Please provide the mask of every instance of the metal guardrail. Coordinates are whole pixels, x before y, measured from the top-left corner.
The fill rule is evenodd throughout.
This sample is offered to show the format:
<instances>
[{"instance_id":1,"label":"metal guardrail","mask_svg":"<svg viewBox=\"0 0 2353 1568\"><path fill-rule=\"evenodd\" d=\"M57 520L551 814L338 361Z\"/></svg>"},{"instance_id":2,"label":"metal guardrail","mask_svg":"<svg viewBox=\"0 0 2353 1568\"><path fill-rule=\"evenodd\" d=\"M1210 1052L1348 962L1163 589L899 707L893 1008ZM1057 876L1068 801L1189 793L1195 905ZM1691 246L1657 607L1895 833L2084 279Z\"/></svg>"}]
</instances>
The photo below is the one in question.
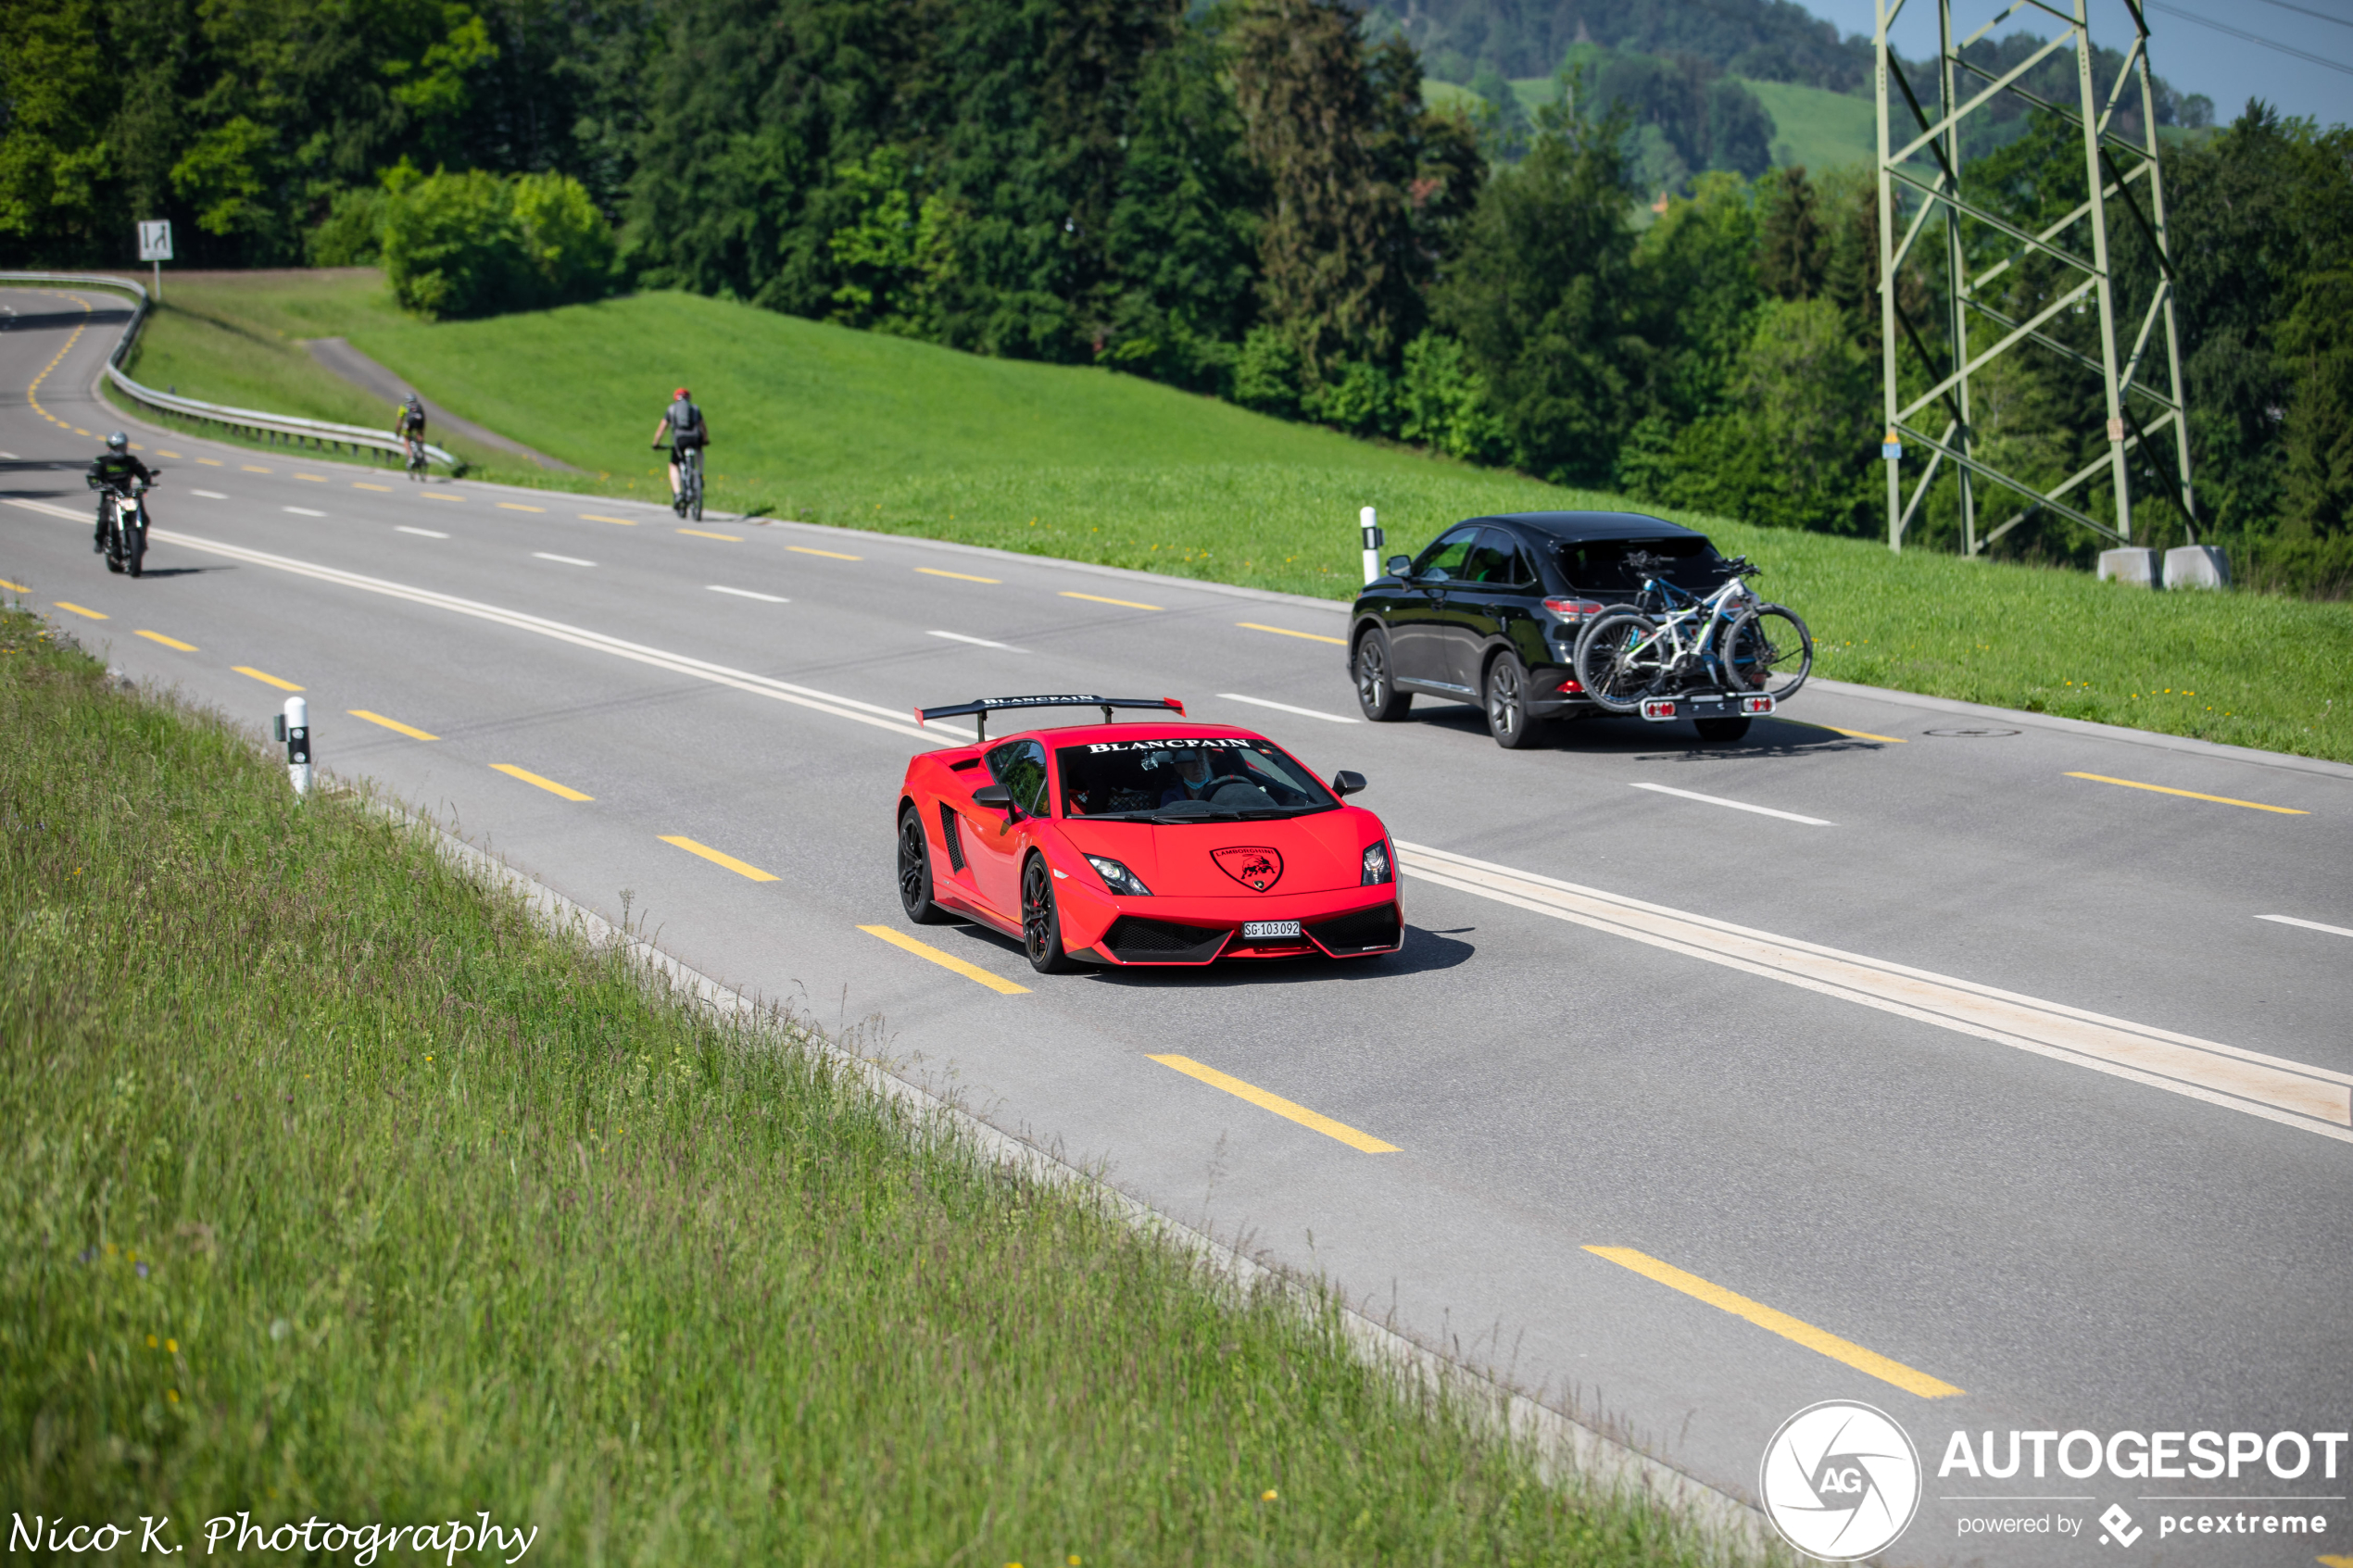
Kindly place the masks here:
<instances>
[{"instance_id":1,"label":"metal guardrail","mask_svg":"<svg viewBox=\"0 0 2353 1568\"><path fill-rule=\"evenodd\" d=\"M145 386L130 378L120 368L151 306L146 287L132 281L106 275L0 271L0 283L17 282L111 289L132 295L137 302L133 314L107 362L107 376L119 390L139 404L154 409L270 437L282 436L297 443L308 441L322 447L346 447L381 452L402 463L407 450L399 438L384 431L208 403ZM429 459L456 471L462 461L447 450L427 442L425 448Z\"/></svg>"}]
</instances>

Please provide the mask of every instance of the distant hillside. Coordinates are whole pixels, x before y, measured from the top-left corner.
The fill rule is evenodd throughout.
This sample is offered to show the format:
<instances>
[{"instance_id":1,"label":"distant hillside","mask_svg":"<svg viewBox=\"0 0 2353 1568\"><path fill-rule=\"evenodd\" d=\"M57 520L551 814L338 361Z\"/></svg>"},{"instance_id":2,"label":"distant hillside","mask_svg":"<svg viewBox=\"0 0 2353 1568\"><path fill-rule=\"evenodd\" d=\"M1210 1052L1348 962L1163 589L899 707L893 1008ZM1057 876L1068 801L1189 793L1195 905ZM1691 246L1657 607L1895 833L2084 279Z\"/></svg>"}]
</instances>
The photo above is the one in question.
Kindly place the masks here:
<instances>
[{"instance_id":1,"label":"distant hillside","mask_svg":"<svg viewBox=\"0 0 2353 1568\"><path fill-rule=\"evenodd\" d=\"M1484 69L1505 79L1550 76L1575 44L1586 44L1654 56L1692 56L1727 75L1845 92L1867 91L1872 67L1872 48L1860 35L1842 38L1836 27L1790 0L1375 0L1367 28L1401 34L1421 52L1429 75L1465 84Z\"/></svg>"}]
</instances>

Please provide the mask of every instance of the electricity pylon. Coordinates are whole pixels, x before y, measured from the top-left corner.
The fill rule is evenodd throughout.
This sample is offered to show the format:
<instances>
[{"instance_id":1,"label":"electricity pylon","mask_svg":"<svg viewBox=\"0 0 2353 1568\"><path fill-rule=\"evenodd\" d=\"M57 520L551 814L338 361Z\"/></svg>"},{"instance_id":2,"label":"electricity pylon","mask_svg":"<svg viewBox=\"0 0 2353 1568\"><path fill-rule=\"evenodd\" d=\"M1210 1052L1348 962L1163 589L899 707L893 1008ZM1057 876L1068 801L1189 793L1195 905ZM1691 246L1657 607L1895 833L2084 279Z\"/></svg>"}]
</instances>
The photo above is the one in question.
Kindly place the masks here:
<instances>
[{"instance_id":1,"label":"electricity pylon","mask_svg":"<svg viewBox=\"0 0 2353 1568\"><path fill-rule=\"evenodd\" d=\"M2170 495L2196 537L2195 508L2156 114L2143 0L2123 0L2137 34L2104 95L2096 80L2086 0L2016 0L1978 31L1956 43L1951 0L1932 0L1938 14L1937 117L1932 119L1891 53L1889 31L1907 0L1878 0L1877 58L1879 259L1889 546L1894 551L1943 464L1955 466L1965 552L1972 557L2037 513L2052 512L2126 545L2133 538L2130 457L2137 452L2166 475L2158 438L2171 432ZM2032 347L2099 376L2105 395L2107 453L2051 488L2003 471L1983 460L1971 421L1970 378L1996 359ZM1964 197L1960 189L1962 126L2007 91L2061 118L2080 132L2088 199L2038 232ZM2120 356L2116 294L2108 231L2110 207L2118 207L2153 250L2159 280L2128 351ZM1895 282L1916 247L1939 226L1944 252L1940 304L1946 352L1934 352L1902 307ZM1964 52L2021 9L2064 25L2058 35L1998 78L1967 58ZM1986 290L2029 254L2062 263L2061 283L2045 305L2021 320L2003 310ZM2020 84L2042 61L2069 49L2076 57L2077 106L2049 102ZM2041 330L2062 311L2095 308L2100 346L2096 359ZM2007 237L2008 255L1971 273L1961 231L1964 219ZM2066 497L2105 472L2113 485L2115 521L2097 521ZM1979 500L1996 488L2016 494L2023 508L1981 536ZM2115 113L2137 87L2143 141L2138 146L2109 127ZM1928 389L1906 400L1898 383L1906 350L1928 373ZM1928 452L1928 461L1906 501L1900 470L1906 445ZM2161 391L2145 377L2160 347L2168 380ZM1972 349L1972 323L1981 338L1991 345Z\"/></svg>"}]
</instances>

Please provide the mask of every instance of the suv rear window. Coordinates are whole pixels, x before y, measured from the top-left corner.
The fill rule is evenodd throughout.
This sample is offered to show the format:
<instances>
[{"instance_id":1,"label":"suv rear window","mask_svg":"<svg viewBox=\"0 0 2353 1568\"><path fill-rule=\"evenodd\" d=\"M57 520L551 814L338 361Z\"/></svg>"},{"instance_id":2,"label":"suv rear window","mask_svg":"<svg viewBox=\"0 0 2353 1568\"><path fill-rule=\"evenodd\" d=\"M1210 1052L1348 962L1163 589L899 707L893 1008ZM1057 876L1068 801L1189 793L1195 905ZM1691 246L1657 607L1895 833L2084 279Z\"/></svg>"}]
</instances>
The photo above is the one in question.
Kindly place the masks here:
<instances>
[{"instance_id":1,"label":"suv rear window","mask_svg":"<svg viewBox=\"0 0 2353 1568\"><path fill-rule=\"evenodd\" d=\"M1632 592L1641 588L1642 576L1627 566L1626 558L1630 551L1667 558L1666 578L1680 587L1704 594L1720 585L1724 579L1723 559L1705 538L1680 536L1677 537L1563 541L1557 547L1557 559L1572 591Z\"/></svg>"}]
</instances>

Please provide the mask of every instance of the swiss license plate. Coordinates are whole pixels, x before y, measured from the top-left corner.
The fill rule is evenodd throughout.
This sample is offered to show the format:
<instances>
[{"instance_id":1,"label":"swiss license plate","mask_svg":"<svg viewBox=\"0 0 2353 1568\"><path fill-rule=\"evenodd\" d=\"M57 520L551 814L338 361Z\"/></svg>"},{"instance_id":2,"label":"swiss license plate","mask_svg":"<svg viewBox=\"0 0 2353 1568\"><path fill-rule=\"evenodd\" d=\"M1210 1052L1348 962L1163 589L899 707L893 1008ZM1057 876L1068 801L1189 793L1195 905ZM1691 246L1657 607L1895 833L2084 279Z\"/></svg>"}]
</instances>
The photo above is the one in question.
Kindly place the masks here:
<instances>
[{"instance_id":1,"label":"swiss license plate","mask_svg":"<svg viewBox=\"0 0 2353 1568\"><path fill-rule=\"evenodd\" d=\"M1300 921L1279 921L1248 922L1243 924L1241 934L1244 939L1255 939L1283 937L1298 937L1302 934Z\"/></svg>"}]
</instances>

